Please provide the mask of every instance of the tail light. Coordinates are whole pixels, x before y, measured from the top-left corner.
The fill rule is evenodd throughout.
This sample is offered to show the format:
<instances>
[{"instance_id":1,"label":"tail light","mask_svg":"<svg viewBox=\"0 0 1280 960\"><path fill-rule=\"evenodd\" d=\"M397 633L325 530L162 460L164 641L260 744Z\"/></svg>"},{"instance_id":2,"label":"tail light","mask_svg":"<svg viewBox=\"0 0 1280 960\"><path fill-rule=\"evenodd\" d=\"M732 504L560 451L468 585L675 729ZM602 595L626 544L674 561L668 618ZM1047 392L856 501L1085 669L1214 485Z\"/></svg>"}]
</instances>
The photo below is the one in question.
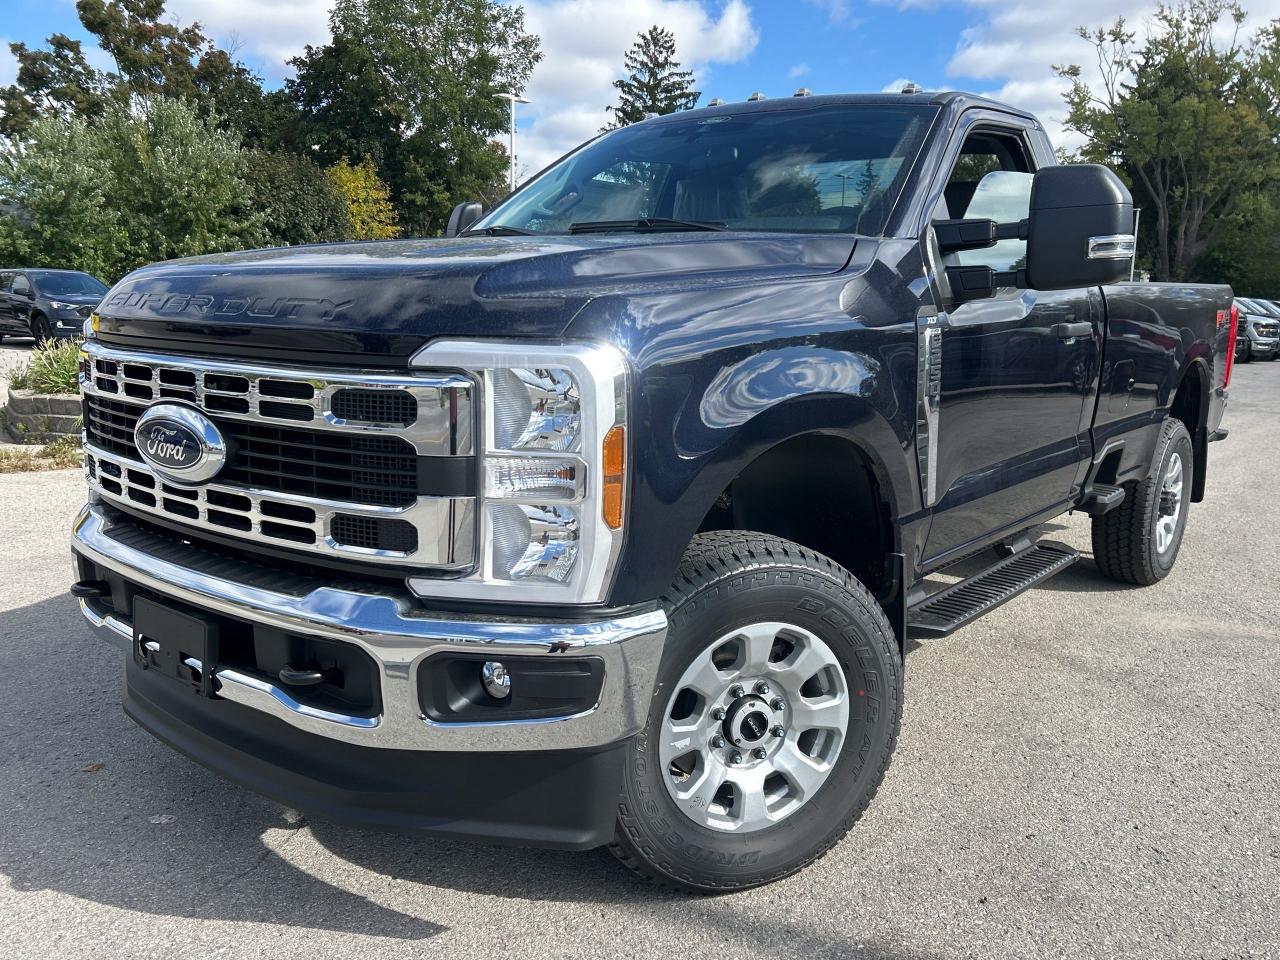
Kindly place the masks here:
<instances>
[{"instance_id":1,"label":"tail light","mask_svg":"<svg viewBox=\"0 0 1280 960\"><path fill-rule=\"evenodd\" d=\"M1239 309L1234 302L1229 309L1229 331L1226 348L1226 358L1222 385L1224 389L1229 386L1234 363L1235 347L1238 333ZM1219 318L1227 311L1219 311Z\"/></svg>"}]
</instances>

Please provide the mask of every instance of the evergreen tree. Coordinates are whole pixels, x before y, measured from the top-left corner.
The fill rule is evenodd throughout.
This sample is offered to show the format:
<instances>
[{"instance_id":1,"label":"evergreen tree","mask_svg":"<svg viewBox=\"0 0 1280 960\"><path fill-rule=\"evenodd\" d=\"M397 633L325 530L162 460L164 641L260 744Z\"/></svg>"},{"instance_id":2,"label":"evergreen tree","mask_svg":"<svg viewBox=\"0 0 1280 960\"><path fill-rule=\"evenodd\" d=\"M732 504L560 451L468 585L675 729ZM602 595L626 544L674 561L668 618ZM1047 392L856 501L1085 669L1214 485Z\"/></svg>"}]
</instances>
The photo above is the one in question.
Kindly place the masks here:
<instances>
[{"instance_id":1,"label":"evergreen tree","mask_svg":"<svg viewBox=\"0 0 1280 960\"><path fill-rule=\"evenodd\" d=\"M625 79L615 80L613 85L619 92L619 104L607 108L615 120L611 127L623 126L640 121L653 114L666 114L695 107L701 93L692 89L693 73L679 69L680 65L675 59L675 38L671 32L655 25L640 35L623 59L628 75Z\"/></svg>"}]
</instances>

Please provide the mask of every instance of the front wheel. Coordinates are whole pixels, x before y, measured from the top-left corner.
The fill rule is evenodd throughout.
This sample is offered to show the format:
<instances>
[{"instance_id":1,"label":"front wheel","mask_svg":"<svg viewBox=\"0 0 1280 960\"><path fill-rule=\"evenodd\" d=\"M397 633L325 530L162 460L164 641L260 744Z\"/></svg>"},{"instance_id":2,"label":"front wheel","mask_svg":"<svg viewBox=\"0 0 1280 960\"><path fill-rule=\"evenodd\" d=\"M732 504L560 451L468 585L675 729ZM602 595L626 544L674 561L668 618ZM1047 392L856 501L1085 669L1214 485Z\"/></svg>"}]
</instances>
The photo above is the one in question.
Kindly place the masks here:
<instances>
[{"instance_id":1,"label":"front wheel","mask_svg":"<svg viewBox=\"0 0 1280 960\"><path fill-rule=\"evenodd\" d=\"M1119 507L1092 520L1092 542L1095 561L1100 570L1113 580L1140 585L1152 585L1167 576L1175 563L1186 526L1194 464L1194 452L1190 436L1182 421L1170 418L1164 422L1155 450L1153 467L1146 479L1125 484L1126 497Z\"/></svg>"},{"instance_id":2,"label":"front wheel","mask_svg":"<svg viewBox=\"0 0 1280 960\"><path fill-rule=\"evenodd\" d=\"M53 335L48 319L42 314L36 313L31 316L30 323L30 327L32 335L38 344L48 340L52 339Z\"/></svg>"},{"instance_id":3,"label":"front wheel","mask_svg":"<svg viewBox=\"0 0 1280 960\"><path fill-rule=\"evenodd\" d=\"M717 532L696 536L682 560L677 578L664 600L671 624L647 723L629 746L613 853L648 879L688 892L720 892L757 886L792 874L825 854L862 815L885 775L899 730L903 687L901 654L887 619L867 589L833 561L786 540L757 533Z\"/></svg>"}]
</instances>

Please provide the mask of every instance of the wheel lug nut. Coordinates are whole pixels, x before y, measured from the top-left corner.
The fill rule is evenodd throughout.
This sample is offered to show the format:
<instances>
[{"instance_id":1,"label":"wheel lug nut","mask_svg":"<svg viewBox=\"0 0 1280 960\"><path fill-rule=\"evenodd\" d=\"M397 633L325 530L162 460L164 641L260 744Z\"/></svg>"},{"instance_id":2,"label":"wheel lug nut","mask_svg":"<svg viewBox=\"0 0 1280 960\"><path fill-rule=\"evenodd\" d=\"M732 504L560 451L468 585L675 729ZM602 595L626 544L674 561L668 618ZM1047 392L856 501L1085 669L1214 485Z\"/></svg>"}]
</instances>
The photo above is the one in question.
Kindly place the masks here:
<instances>
[{"instance_id":1,"label":"wheel lug nut","mask_svg":"<svg viewBox=\"0 0 1280 960\"><path fill-rule=\"evenodd\" d=\"M785 736L785 728L781 725L776 725L772 728L771 732L774 737L780 739Z\"/></svg>"},{"instance_id":2,"label":"wheel lug nut","mask_svg":"<svg viewBox=\"0 0 1280 960\"><path fill-rule=\"evenodd\" d=\"M755 748L752 752L753 757L758 760L762 760L766 758L768 752L763 748Z\"/></svg>"},{"instance_id":3,"label":"wheel lug nut","mask_svg":"<svg viewBox=\"0 0 1280 960\"><path fill-rule=\"evenodd\" d=\"M729 764L739 764L743 762L743 757L741 753L737 751L733 751L729 757Z\"/></svg>"},{"instance_id":4,"label":"wheel lug nut","mask_svg":"<svg viewBox=\"0 0 1280 960\"><path fill-rule=\"evenodd\" d=\"M711 740L711 747L718 749L725 747L725 740L723 736L719 735L714 735Z\"/></svg>"},{"instance_id":5,"label":"wheel lug nut","mask_svg":"<svg viewBox=\"0 0 1280 960\"><path fill-rule=\"evenodd\" d=\"M725 708L717 706L711 712L712 718L717 721L723 721L726 715Z\"/></svg>"},{"instance_id":6,"label":"wheel lug nut","mask_svg":"<svg viewBox=\"0 0 1280 960\"><path fill-rule=\"evenodd\" d=\"M743 696L744 692L744 687L740 684L734 684L729 689L729 696L734 699L737 699Z\"/></svg>"},{"instance_id":7,"label":"wheel lug nut","mask_svg":"<svg viewBox=\"0 0 1280 960\"><path fill-rule=\"evenodd\" d=\"M762 680L755 685L755 693L762 697L766 697L770 694L771 689L767 683Z\"/></svg>"},{"instance_id":8,"label":"wheel lug nut","mask_svg":"<svg viewBox=\"0 0 1280 960\"><path fill-rule=\"evenodd\" d=\"M778 697L773 699L770 705L773 710L778 711L782 711L785 707L785 703L782 698Z\"/></svg>"}]
</instances>

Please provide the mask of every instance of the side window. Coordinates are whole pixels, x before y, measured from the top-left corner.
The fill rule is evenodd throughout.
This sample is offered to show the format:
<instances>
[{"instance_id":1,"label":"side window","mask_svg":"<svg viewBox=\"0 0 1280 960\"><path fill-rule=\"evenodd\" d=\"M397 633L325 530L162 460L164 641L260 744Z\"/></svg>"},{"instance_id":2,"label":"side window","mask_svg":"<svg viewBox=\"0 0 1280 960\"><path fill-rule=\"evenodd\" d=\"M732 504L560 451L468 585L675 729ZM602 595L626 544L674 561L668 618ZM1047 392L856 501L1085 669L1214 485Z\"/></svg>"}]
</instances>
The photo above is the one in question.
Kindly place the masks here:
<instances>
[{"instance_id":1,"label":"side window","mask_svg":"<svg viewBox=\"0 0 1280 960\"><path fill-rule=\"evenodd\" d=\"M1001 223L1022 220L1028 215L1031 186L1034 169L1029 150L1018 136L1006 132L978 129L968 135L945 187L943 202L949 217L954 219L973 218L991 219ZM987 249L960 252L947 259L957 265L984 265L998 271L1015 270L1025 264L1026 242L1021 240L1004 240Z\"/></svg>"},{"instance_id":2,"label":"side window","mask_svg":"<svg viewBox=\"0 0 1280 960\"><path fill-rule=\"evenodd\" d=\"M30 284L26 276L20 274L14 277L12 285L12 291L14 294L25 295L30 292Z\"/></svg>"},{"instance_id":3,"label":"side window","mask_svg":"<svg viewBox=\"0 0 1280 960\"><path fill-rule=\"evenodd\" d=\"M14 275L10 272L0 272L0 293L8 292Z\"/></svg>"}]
</instances>

